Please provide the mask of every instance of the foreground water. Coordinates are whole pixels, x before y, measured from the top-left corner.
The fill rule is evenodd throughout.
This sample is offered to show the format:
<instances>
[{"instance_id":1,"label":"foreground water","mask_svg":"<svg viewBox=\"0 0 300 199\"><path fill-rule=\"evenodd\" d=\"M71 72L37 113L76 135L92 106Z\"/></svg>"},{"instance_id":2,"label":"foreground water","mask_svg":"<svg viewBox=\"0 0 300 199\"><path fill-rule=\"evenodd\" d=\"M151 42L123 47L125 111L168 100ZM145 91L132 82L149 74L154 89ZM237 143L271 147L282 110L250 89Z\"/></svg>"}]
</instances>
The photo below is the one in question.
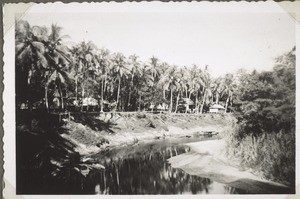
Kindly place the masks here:
<instances>
[{"instance_id":1,"label":"foreground water","mask_svg":"<svg viewBox=\"0 0 300 199\"><path fill-rule=\"evenodd\" d=\"M215 182L208 178L204 178L197 176L193 176L186 173L180 169L176 169L171 167L166 160L169 158L189 151L189 147L182 145L186 143L217 138L213 136L193 136L189 138L187 137L153 141L145 143L136 144L128 147L118 148L92 156L100 163L105 166L105 169L100 171L90 173L82 183L81 189L83 193L110 194L225 194L246 193L242 190L227 186L227 185Z\"/></svg>"},{"instance_id":2,"label":"foreground water","mask_svg":"<svg viewBox=\"0 0 300 199\"><path fill-rule=\"evenodd\" d=\"M23 167L19 167L18 176L17 193L20 194L238 194L247 193L245 190L228 186L204 177L189 174L180 169L173 168L167 161L169 158L188 153L191 149L185 144L202 141L219 139L217 136L213 136L194 135L188 137L184 136L180 138L158 138L154 140L139 142L129 146L117 147L94 155L88 159L92 160L96 164L104 165L105 169L94 169L87 173L85 164L80 163L76 160L71 160L69 166L68 164L62 167L56 167L44 161L35 166ZM51 153L50 157L56 155Z\"/></svg>"}]
</instances>

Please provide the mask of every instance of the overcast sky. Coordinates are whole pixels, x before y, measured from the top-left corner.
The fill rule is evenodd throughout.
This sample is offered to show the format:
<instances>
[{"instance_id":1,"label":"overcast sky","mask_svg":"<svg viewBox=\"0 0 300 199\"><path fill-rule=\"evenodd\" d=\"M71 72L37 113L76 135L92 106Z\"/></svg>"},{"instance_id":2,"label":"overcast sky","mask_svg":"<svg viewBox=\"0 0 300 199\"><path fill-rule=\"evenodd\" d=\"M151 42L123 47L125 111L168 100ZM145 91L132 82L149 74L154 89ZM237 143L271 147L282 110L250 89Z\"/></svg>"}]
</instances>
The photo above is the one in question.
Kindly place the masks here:
<instances>
[{"instance_id":1,"label":"overcast sky","mask_svg":"<svg viewBox=\"0 0 300 199\"><path fill-rule=\"evenodd\" d=\"M291 49L295 44L295 25L293 19L287 14L267 12L262 13L260 5L250 7L254 12L209 12L204 12L199 9L191 8L191 13L186 9L180 10L180 4L164 10L151 9L144 13L141 9L122 9L122 5L111 6L109 11L103 9L102 4L82 6L76 8L68 6L54 6L36 5L22 18L34 25L49 26L53 23L63 27L63 34L68 34L73 42L92 41L98 46L107 48L113 52L121 52L126 56L137 54L141 60L146 61L153 55L164 61L181 66L195 64L203 67L207 64L213 76L217 76L234 71L240 68L264 70L270 70L273 66L275 57ZM89 14L88 9L93 10Z\"/></svg>"}]
</instances>

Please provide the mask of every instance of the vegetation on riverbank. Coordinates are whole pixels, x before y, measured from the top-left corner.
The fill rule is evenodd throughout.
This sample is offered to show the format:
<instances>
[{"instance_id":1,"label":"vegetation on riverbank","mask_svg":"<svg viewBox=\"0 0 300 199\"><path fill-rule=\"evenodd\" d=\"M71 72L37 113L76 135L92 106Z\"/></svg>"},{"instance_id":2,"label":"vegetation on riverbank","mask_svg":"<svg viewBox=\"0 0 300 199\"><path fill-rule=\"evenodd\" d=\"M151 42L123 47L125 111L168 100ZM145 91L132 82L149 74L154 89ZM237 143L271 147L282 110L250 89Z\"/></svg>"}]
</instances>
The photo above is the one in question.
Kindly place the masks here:
<instances>
[{"instance_id":1,"label":"vegetation on riverbank","mask_svg":"<svg viewBox=\"0 0 300 199\"><path fill-rule=\"evenodd\" d=\"M241 112L236 115L238 122L234 132L227 132L227 148L228 154L239 158L243 164L260 172L266 177L270 179L294 186L295 184L295 49L279 57L272 71L268 72L254 72L251 74L246 74L240 79L243 81L238 88L240 98L243 102L243 106Z\"/></svg>"},{"instance_id":2,"label":"vegetation on riverbank","mask_svg":"<svg viewBox=\"0 0 300 199\"><path fill-rule=\"evenodd\" d=\"M128 115L118 115L103 117L98 114L82 113L71 116L70 120L64 119L63 124L54 122L55 120L51 114L44 112L19 112L17 115L17 160L17 188L20 193L48 193L52 190L57 193L74 193L75 187L80 192L81 181L93 170L104 169L99 161L89 157L93 154L120 146L129 147L139 145L139 141L150 140L159 140L171 137L185 137L197 133L200 135L204 132L211 131L216 131L221 132L227 124L231 123L234 118L229 115L189 115L179 114L175 115L165 114L159 114L139 113Z\"/></svg>"},{"instance_id":3,"label":"vegetation on riverbank","mask_svg":"<svg viewBox=\"0 0 300 199\"><path fill-rule=\"evenodd\" d=\"M194 133L203 134L209 132L217 132L221 134L227 128L231 128L231 124L234 123L234 117L228 113L227 115L217 114L213 115L209 114L200 115L170 114L151 114L142 112L123 115L116 114L111 118L110 114L106 116L102 113L99 117L99 114L93 115L88 113L84 114L85 113L74 115L65 127L67 131L63 136L70 140L78 146L77 148L80 153L85 154L94 153L100 150L104 150L113 147L124 145L131 145L138 144L139 141L150 139L164 139L169 137L190 135Z\"/></svg>"}]
</instances>

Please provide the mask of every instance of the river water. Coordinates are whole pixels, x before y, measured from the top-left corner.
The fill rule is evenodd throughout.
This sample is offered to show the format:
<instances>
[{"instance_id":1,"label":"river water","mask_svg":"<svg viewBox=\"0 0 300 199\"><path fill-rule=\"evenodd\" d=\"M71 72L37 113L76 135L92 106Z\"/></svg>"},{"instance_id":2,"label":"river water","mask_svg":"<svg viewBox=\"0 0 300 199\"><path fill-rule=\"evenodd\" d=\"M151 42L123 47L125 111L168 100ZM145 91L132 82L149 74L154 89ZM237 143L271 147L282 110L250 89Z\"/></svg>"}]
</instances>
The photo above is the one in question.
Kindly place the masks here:
<instances>
[{"instance_id":1,"label":"river water","mask_svg":"<svg viewBox=\"0 0 300 199\"><path fill-rule=\"evenodd\" d=\"M179 169L172 168L167 161L168 158L187 152L191 149L183 144L186 143L214 139L218 138L214 136L190 136L192 137L172 138L155 140L142 143L138 143L132 146L114 149L94 155L92 158L104 166L105 170L95 171L91 172L81 183L81 189L82 193L95 194L238 194L245 193L245 191L231 187L221 183L215 182L208 178L190 175Z\"/></svg>"}]
</instances>

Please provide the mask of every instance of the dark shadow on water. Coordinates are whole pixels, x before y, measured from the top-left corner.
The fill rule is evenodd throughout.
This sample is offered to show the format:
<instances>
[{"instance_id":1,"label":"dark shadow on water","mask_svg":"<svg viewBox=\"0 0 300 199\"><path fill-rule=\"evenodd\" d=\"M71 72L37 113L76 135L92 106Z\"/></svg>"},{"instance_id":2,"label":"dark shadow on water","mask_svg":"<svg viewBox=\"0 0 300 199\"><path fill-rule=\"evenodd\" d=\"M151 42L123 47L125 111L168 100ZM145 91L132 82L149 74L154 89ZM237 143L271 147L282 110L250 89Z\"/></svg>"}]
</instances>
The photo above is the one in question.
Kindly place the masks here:
<instances>
[{"instance_id":1,"label":"dark shadow on water","mask_svg":"<svg viewBox=\"0 0 300 199\"><path fill-rule=\"evenodd\" d=\"M74 145L59 134L64 130L60 123L49 113L35 111L37 112L17 112L16 137L16 188L17 194L69 194L71 193L78 194L82 193L82 189L81 184L84 177L82 175L76 168L81 168L86 166L81 161L79 153L74 150Z\"/></svg>"}]
</instances>

